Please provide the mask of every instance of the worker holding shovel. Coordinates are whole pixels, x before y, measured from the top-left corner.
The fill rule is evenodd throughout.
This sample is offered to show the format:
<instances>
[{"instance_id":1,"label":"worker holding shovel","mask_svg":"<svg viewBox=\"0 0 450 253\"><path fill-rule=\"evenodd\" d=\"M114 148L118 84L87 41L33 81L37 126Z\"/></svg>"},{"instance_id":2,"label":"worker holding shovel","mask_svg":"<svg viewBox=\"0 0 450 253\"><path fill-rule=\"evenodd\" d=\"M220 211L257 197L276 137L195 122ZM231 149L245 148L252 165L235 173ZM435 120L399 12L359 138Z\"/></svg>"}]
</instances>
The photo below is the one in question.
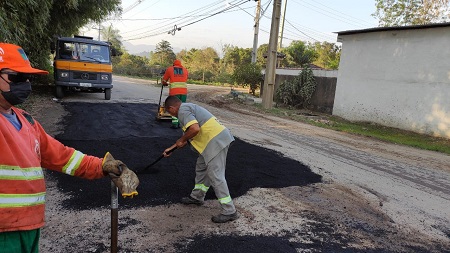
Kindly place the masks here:
<instances>
[{"instance_id":1,"label":"worker holding shovel","mask_svg":"<svg viewBox=\"0 0 450 253\"><path fill-rule=\"evenodd\" d=\"M170 147L165 150L163 154L167 158L175 148L182 148L189 142L193 148L199 155L196 164L196 168L195 186L190 195L181 199L182 203L188 205L203 205L205 196L209 188L212 187L221 206L221 214L212 217L212 221L216 223L223 223L235 220L239 217L231 197L229 191L225 177L226 162L228 150L234 138L230 131L224 126L208 111L204 108L198 105L190 103L184 103L175 96L169 96L165 101L165 109L173 116L178 118L184 134Z\"/></svg>"}]
</instances>

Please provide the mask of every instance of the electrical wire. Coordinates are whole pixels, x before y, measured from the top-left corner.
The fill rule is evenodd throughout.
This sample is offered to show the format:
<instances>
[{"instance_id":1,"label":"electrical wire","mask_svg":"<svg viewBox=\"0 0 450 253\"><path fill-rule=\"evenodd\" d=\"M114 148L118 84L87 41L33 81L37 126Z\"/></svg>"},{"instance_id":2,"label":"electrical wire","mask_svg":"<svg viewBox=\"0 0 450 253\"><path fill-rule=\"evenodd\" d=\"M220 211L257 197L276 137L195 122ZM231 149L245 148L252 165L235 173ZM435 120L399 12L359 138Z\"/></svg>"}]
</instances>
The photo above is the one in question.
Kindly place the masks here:
<instances>
[{"instance_id":1,"label":"electrical wire","mask_svg":"<svg viewBox=\"0 0 450 253\"><path fill-rule=\"evenodd\" d=\"M153 29L154 33L148 33L152 31L150 31L144 32L133 37L132 38L124 39L124 41L136 40L139 39L155 36L167 33L174 35L177 32L175 31L179 31L183 28L194 24L219 14L223 13L232 9L238 7L246 2L248 2L248 0L243 0L239 1L231 1L233 2L228 4L230 5L224 9L220 10L218 10L219 8L214 9L215 12L204 17L196 20L194 19L184 20L178 20L181 22L177 25L175 20L173 23L174 23L173 28L169 29L168 28L164 29L165 31L161 31L161 29L158 31L154 31L158 29ZM138 36L141 35L143 36Z\"/></svg>"},{"instance_id":2,"label":"electrical wire","mask_svg":"<svg viewBox=\"0 0 450 253\"><path fill-rule=\"evenodd\" d=\"M300 5L313 11L328 17L342 22L345 23L363 28L367 27L367 25L363 25L357 21L355 22L354 20L350 19L348 15L343 16L338 14L333 13L322 8L316 6L310 3L303 2L301 3L295 0L290 0L292 1L296 4Z\"/></svg>"},{"instance_id":3,"label":"electrical wire","mask_svg":"<svg viewBox=\"0 0 450 253\"><path fill-rule=\"evenodd\" d=\"M166 18L165 20L171 20L171 21L175 20L179 21L177 20L183 19L187 17L192 17L199 16L195 14L197 14L203 11L205 11L217 5L222 3L222 0L220 0L197 9L187 13L181 16ZM140 28L133 30L131 30L123 33L128 33L137 31L145 29L148 29L149 26L147 25L144 27ZM167 25L168 22L166 21L165 22L161 22L153 25L155 27L160 27L166 25ZM141 35L145 33L146 32L142 33L136 34L133 36ZM171 22L173 23L169 26L173 26L174 22Z\"/></svg>"},{"instance_id":4,"label":"electrical wire","mask_svg":"<svg viewBox=\"0 0 450 253\"><path fill-rule=\"evenodd\" d=\"M157 1L146 8L145 8L138 12L133 14L135 16L141 13L151 7L155 5L162 0L159 0Z\"/></svg>"},{"instance_id":5,"label":"electrical wire","mask_svg":"<svg viewBox=\"0 0 450 253\"><path fill-rule=\"evenodd\" d=\"M124 9L122 13L125 13L131 10L137 6L145 0L137 0L137 1L128 7Z\"/></svg>"}]
</instances>

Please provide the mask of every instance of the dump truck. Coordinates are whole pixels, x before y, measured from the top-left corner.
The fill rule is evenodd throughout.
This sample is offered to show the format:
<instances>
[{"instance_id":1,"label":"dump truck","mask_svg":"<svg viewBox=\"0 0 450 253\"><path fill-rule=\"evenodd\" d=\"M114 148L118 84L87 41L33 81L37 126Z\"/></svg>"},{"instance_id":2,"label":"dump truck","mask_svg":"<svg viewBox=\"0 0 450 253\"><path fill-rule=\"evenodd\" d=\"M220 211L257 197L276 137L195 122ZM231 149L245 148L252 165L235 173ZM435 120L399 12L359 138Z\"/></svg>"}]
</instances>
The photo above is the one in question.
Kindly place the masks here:
<instances>
[{"instance_id":1,"label":"dump truck","mask_svg":"<svg viewBox=\"0 0 450 253\"><path fill-rule=\"evenodd\" d=\"M113 88L112 79L111 45L107 42L96 40L91 37L74 35L74 37L58 37L55 42L55 46L53 52L55 54L53 66L54 66L55 94L57 98L63 98L66 91L99 92L105 94L105 100L111 100L111 89Z\"/></svg>"}]
</instances>

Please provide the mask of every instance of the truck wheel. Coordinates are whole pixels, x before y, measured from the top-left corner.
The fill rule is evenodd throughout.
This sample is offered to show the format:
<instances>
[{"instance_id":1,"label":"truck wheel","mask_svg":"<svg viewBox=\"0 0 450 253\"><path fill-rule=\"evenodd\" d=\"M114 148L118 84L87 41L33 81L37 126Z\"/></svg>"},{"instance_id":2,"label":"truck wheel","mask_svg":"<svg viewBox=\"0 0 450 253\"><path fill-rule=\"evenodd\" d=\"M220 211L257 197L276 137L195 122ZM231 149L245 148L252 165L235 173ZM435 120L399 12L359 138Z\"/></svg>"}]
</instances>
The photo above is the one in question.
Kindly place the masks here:
<instances>
[{"instance_id":1,"label":"truck wheel","mask_svg":"<svg viewBox=\"0 0 450 253\"><path fill-rule=\"evenodd\" d=\"M60 99L64 97L63 87L58 85L56 87L56 96L59 100Z\"/></svg>"},{"instance_id":2,"label":"truck wheel","mask_svg":"<svg viewBox=\"0 0 450 253\"><path fill-rule=\"evenodd\" d=\"M106 88L105 91L105 100L110 100L111 98L111 88Z\"/></svg>"}]
</instances>

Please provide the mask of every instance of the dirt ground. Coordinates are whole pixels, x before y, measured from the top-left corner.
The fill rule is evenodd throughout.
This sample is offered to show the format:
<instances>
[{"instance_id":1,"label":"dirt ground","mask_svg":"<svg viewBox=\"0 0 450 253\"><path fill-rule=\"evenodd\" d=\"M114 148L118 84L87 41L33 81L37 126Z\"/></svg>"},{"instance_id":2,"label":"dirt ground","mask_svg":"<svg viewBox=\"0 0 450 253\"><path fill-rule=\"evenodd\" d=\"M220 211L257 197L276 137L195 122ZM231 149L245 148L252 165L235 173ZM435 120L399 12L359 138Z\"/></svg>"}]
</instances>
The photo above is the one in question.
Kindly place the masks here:
<instances>
[{"instance_id":1,"label":"dirt ground","mask_svg":"<svg viewBox=\"0 0 450 253\"><path fill-rule=\"evenodd\" d=\"M225 224L213 224L209 218L218 212L218 204L212 192L208 195L206 203L203 207L189 207L179 204L179 199L189 193L193 185L195 157L193 152L187 149L178 150L169 158L165 158L150 171L139 175L141 183L138 196L133 199L119 199L119 252L450 252L450 232L448 204L448 157L433 153L393 146L362 138L320 129L252 112L244 105L232 102L224 91L190 89L190 99L206 107L231 129L238 139L230 149L227 164L227 178L231 193L241 217L236 221ZM76 148L85 153L100 156L108 151L134 169L142 168L156 159L163 150L174 142L181 132L169 128L167 123L154 121L155 103L61 103L48 100L34 114L48 132L65 144ZM46 172L47 188L47 223L42 231L41 252L110 252L110 184L108 179L89 181L75 178L52 172ZM408 198L400 198L401 184L382 190L371 185L385 186L372 175L390 173L399 181L407 178L404 168L429 174L428 179L441 176L447 178L414 188L429 187L423 193L407 192ZM364 152L369 152L374 156L389 161L381 167ZM360 170L348 173L344 167L352 167L357 159ZM336 151L336 142L352 149ZM384 191L399 193L394 198ZM319 139L331 140L324 146ZM433 200L443 198L442 206ZM352 161L343 160L347 156L352 156ZM410 201L422 202L414 205Z\"/></svg>"}]
</instances>

